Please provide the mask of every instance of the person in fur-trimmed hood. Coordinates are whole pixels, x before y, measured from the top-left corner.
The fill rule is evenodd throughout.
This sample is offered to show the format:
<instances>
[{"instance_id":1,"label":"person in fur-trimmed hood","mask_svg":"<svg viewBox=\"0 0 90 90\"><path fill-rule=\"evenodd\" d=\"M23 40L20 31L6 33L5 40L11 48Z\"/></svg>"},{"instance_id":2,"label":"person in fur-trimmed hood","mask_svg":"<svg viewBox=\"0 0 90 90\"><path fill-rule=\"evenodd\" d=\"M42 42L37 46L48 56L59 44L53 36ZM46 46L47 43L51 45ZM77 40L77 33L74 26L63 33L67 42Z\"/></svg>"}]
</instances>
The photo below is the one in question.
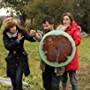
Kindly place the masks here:
<instances>
[{"instance_id":1,"label":"person in fur-trimmed hood","mask_svg":"<svg viewBox=\"0 0 90 90\"><path fill-rule=\"evenodd\" d=\"M13 89L14 90L22 90L22 77L24 72L25 76L28 76L30 72L28 63L28 59L26 51L24 49L24 40L27 40L33 42L37 40L35 39L39 39L39 37L37 33L34 34L33 32L29 33L28 34L27 30L24 29L26 28L22 28L17 21L18 20L13 19L15 18L9 17L5 19L3 23L3 30L4 28L3 35L3 41L5 48L9 51L8 55L5 60L6 60L7 70L7 76L10 77L12 83Z\"/></svg>"},{"instance_id":2,"label":"person in fur-trimmed hood","mask_svg":"<svg viewBox=\"0 0 90 90\"><path fill-rule=\"evenodd\" d=\"M61 18L61 22L59 26L57 28L58 30L62 30L69 34L73 39L75 43L76 47L76 52L74 57L72 61L67 65L66 64L66 69L63 75L62 86L63 84L63 90L68 90L67 87L67 81L68 77L67 74L69 73L70 80L72 85L72 90L78 90L78 86L77 82L76 71L77 71L79 67L78 58L78 52L77 47L80 43L81 42L81 38L80 29L76 22L72 19L72 17L71 13L67 12L68 13L64 13Z\"/></svg>"}]
</instances>

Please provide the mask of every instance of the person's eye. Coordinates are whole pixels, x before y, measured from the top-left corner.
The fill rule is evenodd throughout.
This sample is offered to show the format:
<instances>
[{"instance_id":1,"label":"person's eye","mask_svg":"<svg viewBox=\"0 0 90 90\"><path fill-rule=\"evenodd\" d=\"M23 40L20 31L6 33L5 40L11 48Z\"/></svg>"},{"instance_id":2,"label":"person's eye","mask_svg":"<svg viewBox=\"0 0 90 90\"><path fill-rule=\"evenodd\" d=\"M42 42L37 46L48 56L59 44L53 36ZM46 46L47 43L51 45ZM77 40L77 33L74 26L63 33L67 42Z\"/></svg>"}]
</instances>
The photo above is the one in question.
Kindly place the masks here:
<instances>
[{"instance_id":1,"label":"person's eye","mask_svg":"<svg viewBox=\"0 0 90 90\"><path fill-rule=\"evenodd\" d=\"M67 21L69 20L67 19L66 19Z\"/></svg>"}]
</instances>

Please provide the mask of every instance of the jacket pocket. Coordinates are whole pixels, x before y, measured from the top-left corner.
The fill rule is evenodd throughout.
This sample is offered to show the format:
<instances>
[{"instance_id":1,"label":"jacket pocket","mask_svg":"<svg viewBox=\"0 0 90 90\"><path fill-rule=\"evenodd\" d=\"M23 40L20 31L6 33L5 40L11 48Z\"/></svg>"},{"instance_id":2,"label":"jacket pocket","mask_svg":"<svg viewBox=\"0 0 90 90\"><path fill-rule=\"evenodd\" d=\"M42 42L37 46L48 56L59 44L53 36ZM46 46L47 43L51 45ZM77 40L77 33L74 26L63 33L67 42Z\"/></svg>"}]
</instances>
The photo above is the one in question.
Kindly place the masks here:
<instances>
[{"instance_id":1,"label":"jacket pocket","mask_svg":"<svg viewBox=\"0 0 90 90\"><path fill-rule=\"evenodd\" d=\"M15 56L13 54L9 54L11 55L8 55L5 59L8 65L9 64L15 64Z\"/></svg>"}]
</instances>

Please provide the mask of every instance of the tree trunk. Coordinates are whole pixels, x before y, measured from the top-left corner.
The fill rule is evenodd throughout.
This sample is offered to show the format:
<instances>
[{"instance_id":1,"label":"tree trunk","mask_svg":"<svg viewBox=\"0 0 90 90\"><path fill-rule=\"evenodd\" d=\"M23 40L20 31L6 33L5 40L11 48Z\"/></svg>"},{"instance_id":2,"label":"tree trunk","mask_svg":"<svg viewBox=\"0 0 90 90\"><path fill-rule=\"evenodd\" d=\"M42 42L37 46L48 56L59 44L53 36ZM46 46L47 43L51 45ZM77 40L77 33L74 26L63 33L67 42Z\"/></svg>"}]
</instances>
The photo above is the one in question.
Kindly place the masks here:
<instances>
[{"instance_id":1,"label":"tree trunk","mask_svg":"<svg viewBox=\"0 0 90 90\"><path fill-rule=\"evenodd\" d=\"M21 25L25 26L26 16L26 14L22 13L22 15L20 17Z\"/></svg>"}]
</instances>

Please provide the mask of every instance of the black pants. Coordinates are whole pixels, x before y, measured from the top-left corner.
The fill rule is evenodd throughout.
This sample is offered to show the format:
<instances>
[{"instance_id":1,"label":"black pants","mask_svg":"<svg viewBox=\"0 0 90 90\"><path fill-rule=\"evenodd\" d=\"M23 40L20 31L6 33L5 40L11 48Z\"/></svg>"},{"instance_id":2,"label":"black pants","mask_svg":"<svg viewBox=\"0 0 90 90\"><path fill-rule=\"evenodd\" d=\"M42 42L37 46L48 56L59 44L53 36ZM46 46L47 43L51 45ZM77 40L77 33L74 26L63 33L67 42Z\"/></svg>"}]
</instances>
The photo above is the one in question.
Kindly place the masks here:
<instances>
[{"instance_id":1,"label":"black pants","mask_svg":"<svg viewBox=\"0 0 90 90\"><path fill-rule=\"evenodd\" d=\"M19 66L16 71L16 75L12 77L11 76L12 87L13 85L13 90L22 90L22 78L23 72L21 66Z\"/></svg>"},{"instance_id":2,"label":"black pants","mask_svg":"<svg viewBox=\"0 0 90 90\"><path fill-rule=\"evenodd\" d=\"M44 85L45 90L59 90L60 87L59 86L61 78L61 76L56 76L56 74L54 73L43 72L42 75L43 83L43 87Z\"/></svg>"}]
</instances>

